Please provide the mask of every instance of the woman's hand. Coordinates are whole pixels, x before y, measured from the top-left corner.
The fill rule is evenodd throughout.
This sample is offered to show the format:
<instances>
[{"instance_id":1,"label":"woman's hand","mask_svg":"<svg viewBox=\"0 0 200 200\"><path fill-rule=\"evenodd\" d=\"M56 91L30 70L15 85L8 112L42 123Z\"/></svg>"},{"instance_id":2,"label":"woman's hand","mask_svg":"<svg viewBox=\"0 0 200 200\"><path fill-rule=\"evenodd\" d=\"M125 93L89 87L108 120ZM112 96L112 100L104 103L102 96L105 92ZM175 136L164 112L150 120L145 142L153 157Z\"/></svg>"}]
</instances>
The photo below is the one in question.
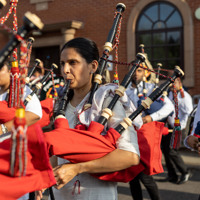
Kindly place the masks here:
<instances>
[{"instance_id":1,"label":"woman's hand","mask_svg":"<svg viewBox=\"0 0 200 200\"><path fill-rule=\"evenodd\" d=\"M77 175L79 174L80 170L80 165L78 164L74 164L68 163L70 164L63 164L58 166L54 168L53 169L54 174L57 184L53 186L57 189L60 189L71 180Z\"/></svg>"},{"instance_id":2,"label":"woman's hand","mask_svg":"<svg viewBox=\"0 0 200 200\"><path fill-rule=\"evenodd\" d=\"M35 200L41 200L43 196L43 192L47 189L41 189L43 190L35 191Z\"/></svg>"},{"instance_id":3,"label":"woman's hand","mask_svg":"<svg viewBox=\"0 0 200 200\"><path fill-rule=\"evenodd\" d=\"M146 115L146 116L142 118L144 124L147 123L152 122L152 119L150 115Z\"/></svg>"}]
</instances>

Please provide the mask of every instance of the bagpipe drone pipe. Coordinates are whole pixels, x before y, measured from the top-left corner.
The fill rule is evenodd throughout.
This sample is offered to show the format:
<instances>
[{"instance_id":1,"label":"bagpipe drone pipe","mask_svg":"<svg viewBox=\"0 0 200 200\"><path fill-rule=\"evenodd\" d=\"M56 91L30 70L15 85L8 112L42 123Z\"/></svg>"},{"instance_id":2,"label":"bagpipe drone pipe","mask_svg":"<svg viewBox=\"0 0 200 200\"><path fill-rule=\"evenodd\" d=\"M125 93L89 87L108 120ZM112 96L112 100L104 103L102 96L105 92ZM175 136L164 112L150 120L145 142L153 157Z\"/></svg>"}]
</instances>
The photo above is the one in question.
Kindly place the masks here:
<instances>
[{"instance_id":1,"label":"bagpipe drone pipe","mask_svg":"<svg viewBox=\"0 0 200 200\"><path fill-rule=\"evenodd\" d=\"M145 52L144 48L144 44L140 44L139 47L139 52L146 56L146 58L144 62L142 63L141 67L145 70L145 74L143 78L142 84L143 88L142 93L140 93L138 87L136 83L136 87L138 91L138 98L139 98L138 102L138 106L140 106L142 101L145 100L148 92L146 88L146 84L148 84L147 80L149 80L152 85L154 82L154 90L158 87L159 79L160 72L162 65L161 63L157 63L157 70L156 77L152 76L155 74L153 73L152 73L148 70L153 70L153 68L149 60L148 61L148 56ZM150 105L150 107L144 110L145 115L149 115L156 112L162 108L164 104L165 96L167 96L167 94L168 86L163 92L163 94ZM167 119L161 119L160 122L166 122Z\"/></svg>"},{"instance_id":2,"label":"bagpipe drone pipe","mask_svg":"<svg viewBox=\"0 0 200 200\"><path fill-rule=\"evenodd\" d=\"M0 0L0 9L6 6L6 0Z\"/></svg>"},{"instance_id":3,"label":"bagpipe drone pipe","mask_svg":"<svg viewBox=\"0 0 200 200\"><path fill-rule=\"evenodd\" d=\"M172 77L170 78L153 92L141 105L133 114L126 118L115 128L111 128L108 130L106 135L101 135L104 129L104 125L98 122L92 121L88 128L83 125L77 125L75 129L70 129L67 121L62 114L62 118L57 117L54 124L55 128L53 131L48 132L44 133L45 139L47 143L48 149L50 156L55 155L62 158L66 159L73 163L83 162L99 158L116 149L116 142L120 136L121 133L130 126L132 126L132 120L136 117L160 96L165 89L170 84L178 77L182 76L183 72L178 68L176 68ZM141 145L140 151L141 157L141 162L139 165L131 167L127 169L116 172L104 174L97 174L94 176L102 180L117 181L127 182L133 179L136 175L142 171L148 174L162 173L163 169L161 163L161 155L160 146L161 134L157 135L153 135L154 133L153 128L158 130L154 132L162 132L164 125L163 123L153 122L151 125L151 133L148 128L144 133L143 126L138 132L138 140ZM103 115L99 118L104 124L107 119L107 116ZM158 151L156 154L154 151L150 152L149 144L149 140L154 150ZM145 134L147 134L149 138L148 143L145 137ZM156 144L158 148L156 150ZM151 157L151 162L149 160Z\"/></svg>"},{"instance_id":4,"label":"bagpipe drone pipe","mask_svg":"<svg viewBox=\"0 0 200 200\"><path fill-rule=\"evenodd\" d=\"M107 64L107 60L109 56L109 54L113 49L113 42L116 36L117 30L118 27L122 18L122 13L125 11L126 7L123 3L118 3L116 7L116 14L114 19L113 24L110 30L108 35L107 40L104 45L104 49L103 54L99 61L98 72L95 76L94 79L94 83L91 90L90 96L88 102L85 106L86 109L91 106L93 98L93 96L98 87L102 82L102 76L105 70Z\"/></svg>"},{"instance_id":5,"label":"bagpipe drone pipe","mask_svg":"<svg viewBox=\"0 0 200 200\"><path fill-rule=\"evenodd\" d=\"M15 35L14 33L12 37L10 40L7 44L0 52L0 69L2 68L5 61L8 57L22 40L26 39L31 31L36 30L40 30L43 28L43 24L39 18L36 15L29 12L26 12L23 18L24 24L17 32Z\"/></svg>"}]
</instances>

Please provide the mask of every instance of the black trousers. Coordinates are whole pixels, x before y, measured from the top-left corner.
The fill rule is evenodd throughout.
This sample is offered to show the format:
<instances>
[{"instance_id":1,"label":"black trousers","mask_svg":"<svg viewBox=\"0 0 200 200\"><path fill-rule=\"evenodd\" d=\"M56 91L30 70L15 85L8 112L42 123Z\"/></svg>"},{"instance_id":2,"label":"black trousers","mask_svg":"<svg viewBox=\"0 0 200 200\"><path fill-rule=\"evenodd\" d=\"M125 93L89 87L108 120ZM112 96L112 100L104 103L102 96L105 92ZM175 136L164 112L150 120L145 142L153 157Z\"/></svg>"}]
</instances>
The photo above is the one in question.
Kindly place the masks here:
<instances>
[{"instance_id":1,"label":"black trousers","mask_svg":"<svg viewBox=\"0 0 200 200\"><path fill-rule=\"evenodd\" d=\"M142 190L141 186L140 181L143 183L149 194L152 200L160 200L160 197L157 185L155 181L152 176L144 174L142 171L140 174L136 176L133 180L129 182L131 192L133 199L134 200L143 200Z\"/></svg>"},{"instance_id":2,"label":"black trousers","mask_svg":"<svg viewBox=\"0 0 200 200\"><path fill-rule=\"evenodd\" d=\"M167 169L168 171L168 176L171 177L177 177L176 170L177 169L181 174L185 174L189 171L188 170L185 164L178 151L170 148L170 142L172 133L169 133L169 134L162 137L161 145L162 151L164 155L165 160Z\"/></svg>"}]
</instances>

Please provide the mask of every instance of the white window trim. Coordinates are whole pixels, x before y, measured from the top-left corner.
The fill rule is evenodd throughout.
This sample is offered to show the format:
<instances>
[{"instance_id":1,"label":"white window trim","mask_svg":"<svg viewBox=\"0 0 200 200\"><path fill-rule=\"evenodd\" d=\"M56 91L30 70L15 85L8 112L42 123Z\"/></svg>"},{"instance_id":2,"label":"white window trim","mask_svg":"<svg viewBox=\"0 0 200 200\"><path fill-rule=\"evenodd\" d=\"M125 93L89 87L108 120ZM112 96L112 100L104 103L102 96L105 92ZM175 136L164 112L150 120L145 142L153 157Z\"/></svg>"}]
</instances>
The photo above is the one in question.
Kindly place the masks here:
<instances>
[{"instance_id":1,"label":"white window trim","mask_svg":"<svg viewBox=\"0 0 200 200\"><path fill-rule=\"evenodd\" d=\"M177 0L165 0L162 2L169 2L176 6L179 10L183 18L184 34L183 32L184 38L184 70L185 74L184 85L188 87L194 87L195 82L194 77L194 34L192 17L192 13L190 8L187 3L188 2ZM155 1L156 3L156 0L139 0L138 2L131 11L130 14L128 21L127 28L127 56L128 62L132 61L135 57L136 53L137 53L135 48L136 44L135 37L136 24L138 17L140 14L143 8L149 4Z\"/></svg>"},{"instance_id":2,"label":"white window trim","mask_svg":"<svg viewBox=\"0 0 200 200\"><path fill-rule=\"evenodd\" d=\"M50 1L54 1L52 0L30 0L30 3L33 4L42 3Z\"/></svg>"}]
</instances>

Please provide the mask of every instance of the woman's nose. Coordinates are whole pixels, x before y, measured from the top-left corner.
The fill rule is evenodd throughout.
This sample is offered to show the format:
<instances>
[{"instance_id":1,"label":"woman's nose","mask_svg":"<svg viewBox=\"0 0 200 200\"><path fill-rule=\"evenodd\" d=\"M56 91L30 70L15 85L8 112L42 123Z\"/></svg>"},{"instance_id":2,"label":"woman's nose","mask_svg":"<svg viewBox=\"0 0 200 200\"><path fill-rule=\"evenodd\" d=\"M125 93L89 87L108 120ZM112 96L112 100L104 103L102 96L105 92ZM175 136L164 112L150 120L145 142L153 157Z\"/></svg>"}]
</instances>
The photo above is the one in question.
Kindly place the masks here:
<instances>
[{"instance_id":1,"label":"woman's nose","mask_svg":"<svg viewBox=\"0 0 200 200\"><path fill-rule=\"evenodd\" d=\"M63 69L64 73L66 74L70 73L70 67L69 63L65 63Z\"/></svg>"}]
</instances>

